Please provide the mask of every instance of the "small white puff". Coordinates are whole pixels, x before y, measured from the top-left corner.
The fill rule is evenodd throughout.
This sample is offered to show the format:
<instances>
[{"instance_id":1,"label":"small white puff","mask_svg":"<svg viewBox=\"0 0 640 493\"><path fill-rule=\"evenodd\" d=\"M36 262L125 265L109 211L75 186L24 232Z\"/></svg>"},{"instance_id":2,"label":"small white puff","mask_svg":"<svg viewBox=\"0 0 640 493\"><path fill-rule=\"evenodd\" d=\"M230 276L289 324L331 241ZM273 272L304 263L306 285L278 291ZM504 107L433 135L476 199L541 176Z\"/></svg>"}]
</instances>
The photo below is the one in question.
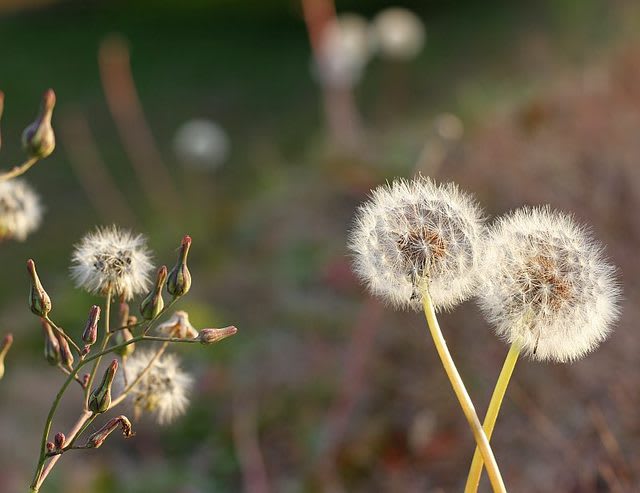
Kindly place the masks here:
<instances>
[{"instance_id":1,"label":"small white puff","mask_svg":"<svg viewBox=\"0 0 640 493\"><path fill-rule=\"evenodd\" d=\"M153 268L144 235L136 235L111 225L111 227L96 228L94 232L85 235L75 247L72 257L71 274L77 286L83 288L92 293L105 294L111 288L113 296L121 296L126 300L130 300L134 295L145 293L149 284L149 273Z\"/></svg>"},{"instance_id":2,"label":"small white puff","mask_svg":"<svg viewBox=\"0 0 640 493\"><path fill-rule=\"evenodd\" d=\"M618 319L621 290L616 280L616 269L603 255L603 246L593 239L587 229L575 223L571 216L545 208L521 208L497 220L487 238L479 302L482 310L498 335L509 343L520 345L525 353L534 359L564 362L578 359L595 349L608 335L612 325Z\"/></svg>"},{"instance_id":3,"label":"small white puff","mask_svg":"<svg viewBox=\"0 0 640 493\"><path fill-rule=\"evenodd\" d=\"M430 178L419 177L410 181L398 179L373 191L370 199L359 208L356 219L356 224L350 236L349 246L354 254L354 270L373 294L380 296L399 308L422 309L422 304L419 289L422 282L427 281L433 304L436 309L449 309L475 293L483 222L483 215L475 200L452 183L436 185Z\"/></svg>"},{"instance_id":4,"label":"small white puff","mask_svg":"<svg viewBox=\"0 0 640 493\"><path fill-rule=\"evenodd\" d=\"M161 425L169 424L177 418L185 413L189 403L188 393L190 392L193 382L192 377L180 368L179 360L174 354L165 354L157 359L133 388L130 395L136 414L147 412L154 414L156 421ZM127 359L124 368L126 372L128 382L133 382L148 367L156 353L149 351L137 351ZM121 380L118 385L124 386Z\"/></svg>"},{"instance_id":5,"label":"small white puff","mask_svg":"<svg viewBox=\"0 0 640 493\"><path fill-rule=\"evenodd\" d=\"M23 180L13 179L6 181L0 182L0 240L7 239L12 239L24 241L28 235L39 227L42 218L43 212L39 197L35 191Z\"/></svg>"}]
</instances>

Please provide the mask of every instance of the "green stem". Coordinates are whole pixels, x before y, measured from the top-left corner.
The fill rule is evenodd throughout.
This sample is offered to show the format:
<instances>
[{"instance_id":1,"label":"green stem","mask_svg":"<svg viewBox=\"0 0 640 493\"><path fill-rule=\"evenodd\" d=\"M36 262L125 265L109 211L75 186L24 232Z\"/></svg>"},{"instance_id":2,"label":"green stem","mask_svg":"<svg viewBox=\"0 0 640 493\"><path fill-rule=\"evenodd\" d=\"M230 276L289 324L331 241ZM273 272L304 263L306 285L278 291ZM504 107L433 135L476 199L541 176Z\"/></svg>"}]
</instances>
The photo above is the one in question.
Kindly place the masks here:
<instances>
[{"instance_id":1,"label":"green stem","mask_svg":"<svg viewBox=\"0 0 640 493\"><path fill-rule=\"evenodd\" d=\"M500 408L515 366L521 350L518 344L512 344L505 360L490 401L483 425L486 436L490 440L492 435ZM476 446L465 489L465 493L473 493L477 492L483 469L483 459L477 447Z\"/></svg>"},{"instance_id":2,"label":"green stem","mask_svg":"<svg viewBox=\"0 0 640 493\"><path fill-rule=\"evenodd\" d=\"M101 352L105 351L111 336L110 327L110 318L112 291L109 287L106 295L105 304L104 317L103 317L105 329L101 345ZM99 367L101 360L101 356L98 356L90 372L89 377L85 391L84 408L88 411L88 403L90 394L92 389L92 385Z\"/></svg>"},{"instance_id":3,"label":"green stem","mask_svg":"<svg viewBox=\"0 0 640 493\"><path fill-rule=\"evenodd\" d=\"M23 174L31 168L35 164L38 162L39 158L34 157L27 160L20 165L14 167L10 170L6 172L0 174L0 182L6 181L19 176Z\"/></svg>"},{"instance_id":4,"label":"green stem","mask_svg":"<svg viewBox=\"0 0 640 493\"><path fill-rule=\"evenodd\" d=\"M468 422L477 444L487 465L487 471L494 493L506 493L506 489L487 437L484 432L472 402L448 349L437 319L428 289L426 285L421 290L424 311L433 340L442 363L464 414Z\"/></svg>"},{"instance_id":5,"label":"green stem","mask_svg":"<svg viewBox=\"0 0 640 493\"><path fill-rule=\"evenodd\" d=\"M64 330L56 325L48 316L44 316L45 320L53 327L56 332L66 339L71 346L77 353L79 357L82 357L82 353L80 348L70 336L64 332Z\"/></svg>"}]
</instances>

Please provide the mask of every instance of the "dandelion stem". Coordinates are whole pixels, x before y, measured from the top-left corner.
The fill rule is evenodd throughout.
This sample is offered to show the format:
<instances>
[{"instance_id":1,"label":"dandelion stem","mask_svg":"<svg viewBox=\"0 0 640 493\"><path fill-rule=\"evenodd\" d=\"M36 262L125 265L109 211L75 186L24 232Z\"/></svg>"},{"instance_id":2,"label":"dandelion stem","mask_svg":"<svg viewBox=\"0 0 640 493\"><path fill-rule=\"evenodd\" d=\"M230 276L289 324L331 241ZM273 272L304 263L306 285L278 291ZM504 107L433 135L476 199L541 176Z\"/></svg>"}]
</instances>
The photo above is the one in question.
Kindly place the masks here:
<instances>
[{"instance_id":1,"label":"dandelion stem","mask_svg":"<svg viewBox=\"0 0 640 493\"><path fill-rule=\"evenodd\" d=\"M488 440L490 440L493 432L500 408L515 366L521 350L519 344L512 344L505 360L503 366L492 395L483 424L483 428ZM483 459L478 448L476 446L465 489L465 493L473 493L477 492L483 468Z\"/></svg>"},{"instance_id":2,"label":"dandelion stem","mask_svg":"<svg viewBox=\"0 0 640 493\"><path fill-rule=\"evenodd\" d=\"M485 461L489 477L494 493L506 493L506 489L488 440L483 430L472 402L448 349L437 319L427 286L423 285L421 291L424 311L428 325L438 353L454 391L472 431L476 442Z\"/></svg>"},{"instance_id":3,"label":"dandelion stem","mask_svg":"<svg viewBox=\"0 0 640 493\"><path fill-rule=\"evenodd\" d=\"M31 168L35 164L36 164L40 158L34 157L30 158L21 164L22 165L14 166L11 170L4 172L0 172L0 182L3 182L19 176L23 174Z\"/></svg>"}]
</instances>

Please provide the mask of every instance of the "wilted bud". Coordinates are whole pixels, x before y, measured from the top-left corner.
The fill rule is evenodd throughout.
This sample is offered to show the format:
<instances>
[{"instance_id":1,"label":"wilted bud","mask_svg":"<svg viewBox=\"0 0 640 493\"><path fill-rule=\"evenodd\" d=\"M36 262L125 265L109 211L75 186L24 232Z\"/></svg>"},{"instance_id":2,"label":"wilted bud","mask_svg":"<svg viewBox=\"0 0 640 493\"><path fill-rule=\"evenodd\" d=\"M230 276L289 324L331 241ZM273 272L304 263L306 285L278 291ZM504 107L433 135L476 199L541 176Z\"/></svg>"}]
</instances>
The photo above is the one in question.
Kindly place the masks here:
<instances>
[{"instance_id":1,"label":"wilted bud","mask_svg":"<svg viewBox=\"0 0 640 493\"><path fill-rule=\"evenodd\" d=\"M212 344L220 341L237 333L237 329L234 325L222 328L206 328L201 330L198 336L198 338L203 345Z\"/></svg>"},{"instance_id":2,"label":"wilted bud","mask_svg":"<svg viewBox=\"0 0 640 493\"><path fill-rule=\"evenodd\" d=\"M29 157L42 159L50 155L55 148L55 136L51 124L51 119L56 100L54 90L50 89L44 93L40 112L36 120L23 131L22 138L22 143L24 150Z\"/></svg>"},{"instance_id":3,"label":"wilted bud","mask_svg":"<svg viewBox=\"0 0 640 493\"><path fill-rule=\"evenodd\" d=\"M157 317L164 307L164 302L162 296L162 289L167 278L167 266L162 266L158 271L155 285L153 289L141 303L140 310L142 317L146 320L151 320Z\"/></svg>"},{"instance_id":4,"label":"wilted bud","mask_svg":"<svg viewBox=\"0 0 640 493\"><path fill-rule=\"evenodd\" d=\"M71 370L73 368L74 358L68 343L67 339L61 334L56 331L56 337L58 342L61 361L62 365L66 367Z\"/></svg>"},{"instance_id":5,"label":"wilted bud","mask_svg":"<svg viewBox=\"0 0 640 493\"><path fill-rule=\"evenodd\" d=\"M121 427L124 438L129 438L135 435L132 431L132 427L130 421L123 415L120 416L113 418L105 424L102 428L92 435L89 438L86 445L87 448L97 448L101 446L109 435L117 428Z\"/></svg>"},{"instance_id":6,"label":"wilted bud","mask_svg":"<svg viewBox=\"0 0 640 493\"><path fill-rule=\"evenodd\" d=\"M4 363L5 357L11 346L13 342L13 337L11 333L10 333L5 336L0 344L0 380L4 375L5 371L5 367Z\"/></svg>"},{"instance_id":7,"label":"wilted bud","mask_svg":"<svg viewBox=\"0 0 640 493\"><path fill-rule=\"evenodd\" d=\"M182 296L188 292L191 286L191 275L187 265L187 258L192 241L190 236L186 235L182 240L178 257L177 262L169 274L167 282L167 292L175 297L179 297Z\"/></svg>"},{"instance_id":8,"label":"wilted bud","mask_svg":"<svg viewBox=\"0 0 640 493\"><path fill-rule=\"evenodd\" d=\"M27 262L27 267L31 280L29 303L30 308L33 313L42 317L46 317L51 310L52 304L49 296L44 289L37 274L34 260L30 259Z\"/></svg>"},{"instance_id":9,"label":"wilted bud","mask_svg":"<svg viewBox=\"0 0 640 493\"><path fill-rule=\"evenodd\" d=\"M101 312L100 306L94 305L90 310L88 318L82 337L83 342L87 345L92 345L97 341L98 322L100 318L100 310Z\"/></svg>"},{"instance_id":10,"label":"wilted bud","mask_svg":"<svg viewBox=\"0 0 640 493\"><path fill-rule=\"evenodd\" d=\"M134 338L131 332L128 328L124 328L115 332L112 338L114 345L118 346ZM114 351L124 359L130 356L135 350L135 342L127 345Z\"/></svg>"},{"instance_id":11,"label":"wilted bud","mask_svg":"<svg viewBox=\"0 0 640 493\"><path fill-rule=\"evenodd\" d=\"M50 453L54 451L55 450L55 446L53 442L47 442L46 447L48 452Z\"/></svg>"},{"instance_id":12,"label":"wilted bud","mask_svg":"<svg viewBox=\"0 0 640 493\"><path fill-rule=\"evenodd\" d=\"M50 324L46 320L42 319L41 321L44 334L44 354L45 358L50 365L55 366L59 364L62 360L60 350L60 346L57 338L54 334Z\"/></svg>"},{"instance_id":13,"label":"wilted bud","mask_svg":"<svg viewBox=\"0 0 640 493\"><path fill-rule=\"evenodd\" d=\"M111 404L111 388L118 366L118 362L114 359L104 373L102 381L99 386L93 389L89 397L88 406L90 411L94 413L102 413L108 410Z\"/></svg>"},{"instance_id":14,"label":"wilted bud","mask_svg":"<svg viewBox=\"0 0 640 493\"><path fill-rule=\"evenodd\" d=\"M66 441L66 438L64 434L65 433L59 432L55 435L54 441L54 445L57 450L63 449Z\"/></svg>"},{"instance_id":15,"label":"wilted bud","mask_svg":"<svg viewBox=\"0 0 640 493\"><path fill-rule=\"evenodd\" d=\"M120 326L125 326L130 325L128 322L130 309L128 303L124 302L124 301L120 303L119 308L119 322Z\"/></svg>"}]
</instances>

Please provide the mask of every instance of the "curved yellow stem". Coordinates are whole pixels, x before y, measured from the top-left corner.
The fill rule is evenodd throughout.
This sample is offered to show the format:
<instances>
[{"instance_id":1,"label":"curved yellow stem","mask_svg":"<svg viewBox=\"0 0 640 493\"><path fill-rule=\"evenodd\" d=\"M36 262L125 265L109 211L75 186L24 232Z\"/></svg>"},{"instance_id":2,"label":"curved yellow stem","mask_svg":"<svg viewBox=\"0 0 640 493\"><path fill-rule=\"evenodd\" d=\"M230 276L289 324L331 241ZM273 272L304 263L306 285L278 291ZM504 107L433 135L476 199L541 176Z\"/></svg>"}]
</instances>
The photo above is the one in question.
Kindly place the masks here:
<instances>
[{"instance_id":1,"label":"curved yellow stem","mask_svg":"<svg viewBox=\"0 0 640 493\"><path fill-rule=\"evenodd\" d=\"M488 440L483 430L472 402L448 349L443 335L438 323L429 292L426 286L421 291L424 311L430 331L440 358L458 400L468 422L486 465L489 477L494 493L506 493L506 489Z\"/></svg>"},{"instance_id":2,"label":"curved yellow stem","mask_svg":"<svg viewBox=\"0 0 640 493\"><path fill-rule=\"evenodd\" d=\"M484 432L490 441L492 435L500 408L521 349L518 345L512 344L505 360L488 407L483 426ZM473 458L464 492L467 493L476 493L478 489L483 467L483 459L478 448L476 448Z\"/></svg>"}]
</instances>

